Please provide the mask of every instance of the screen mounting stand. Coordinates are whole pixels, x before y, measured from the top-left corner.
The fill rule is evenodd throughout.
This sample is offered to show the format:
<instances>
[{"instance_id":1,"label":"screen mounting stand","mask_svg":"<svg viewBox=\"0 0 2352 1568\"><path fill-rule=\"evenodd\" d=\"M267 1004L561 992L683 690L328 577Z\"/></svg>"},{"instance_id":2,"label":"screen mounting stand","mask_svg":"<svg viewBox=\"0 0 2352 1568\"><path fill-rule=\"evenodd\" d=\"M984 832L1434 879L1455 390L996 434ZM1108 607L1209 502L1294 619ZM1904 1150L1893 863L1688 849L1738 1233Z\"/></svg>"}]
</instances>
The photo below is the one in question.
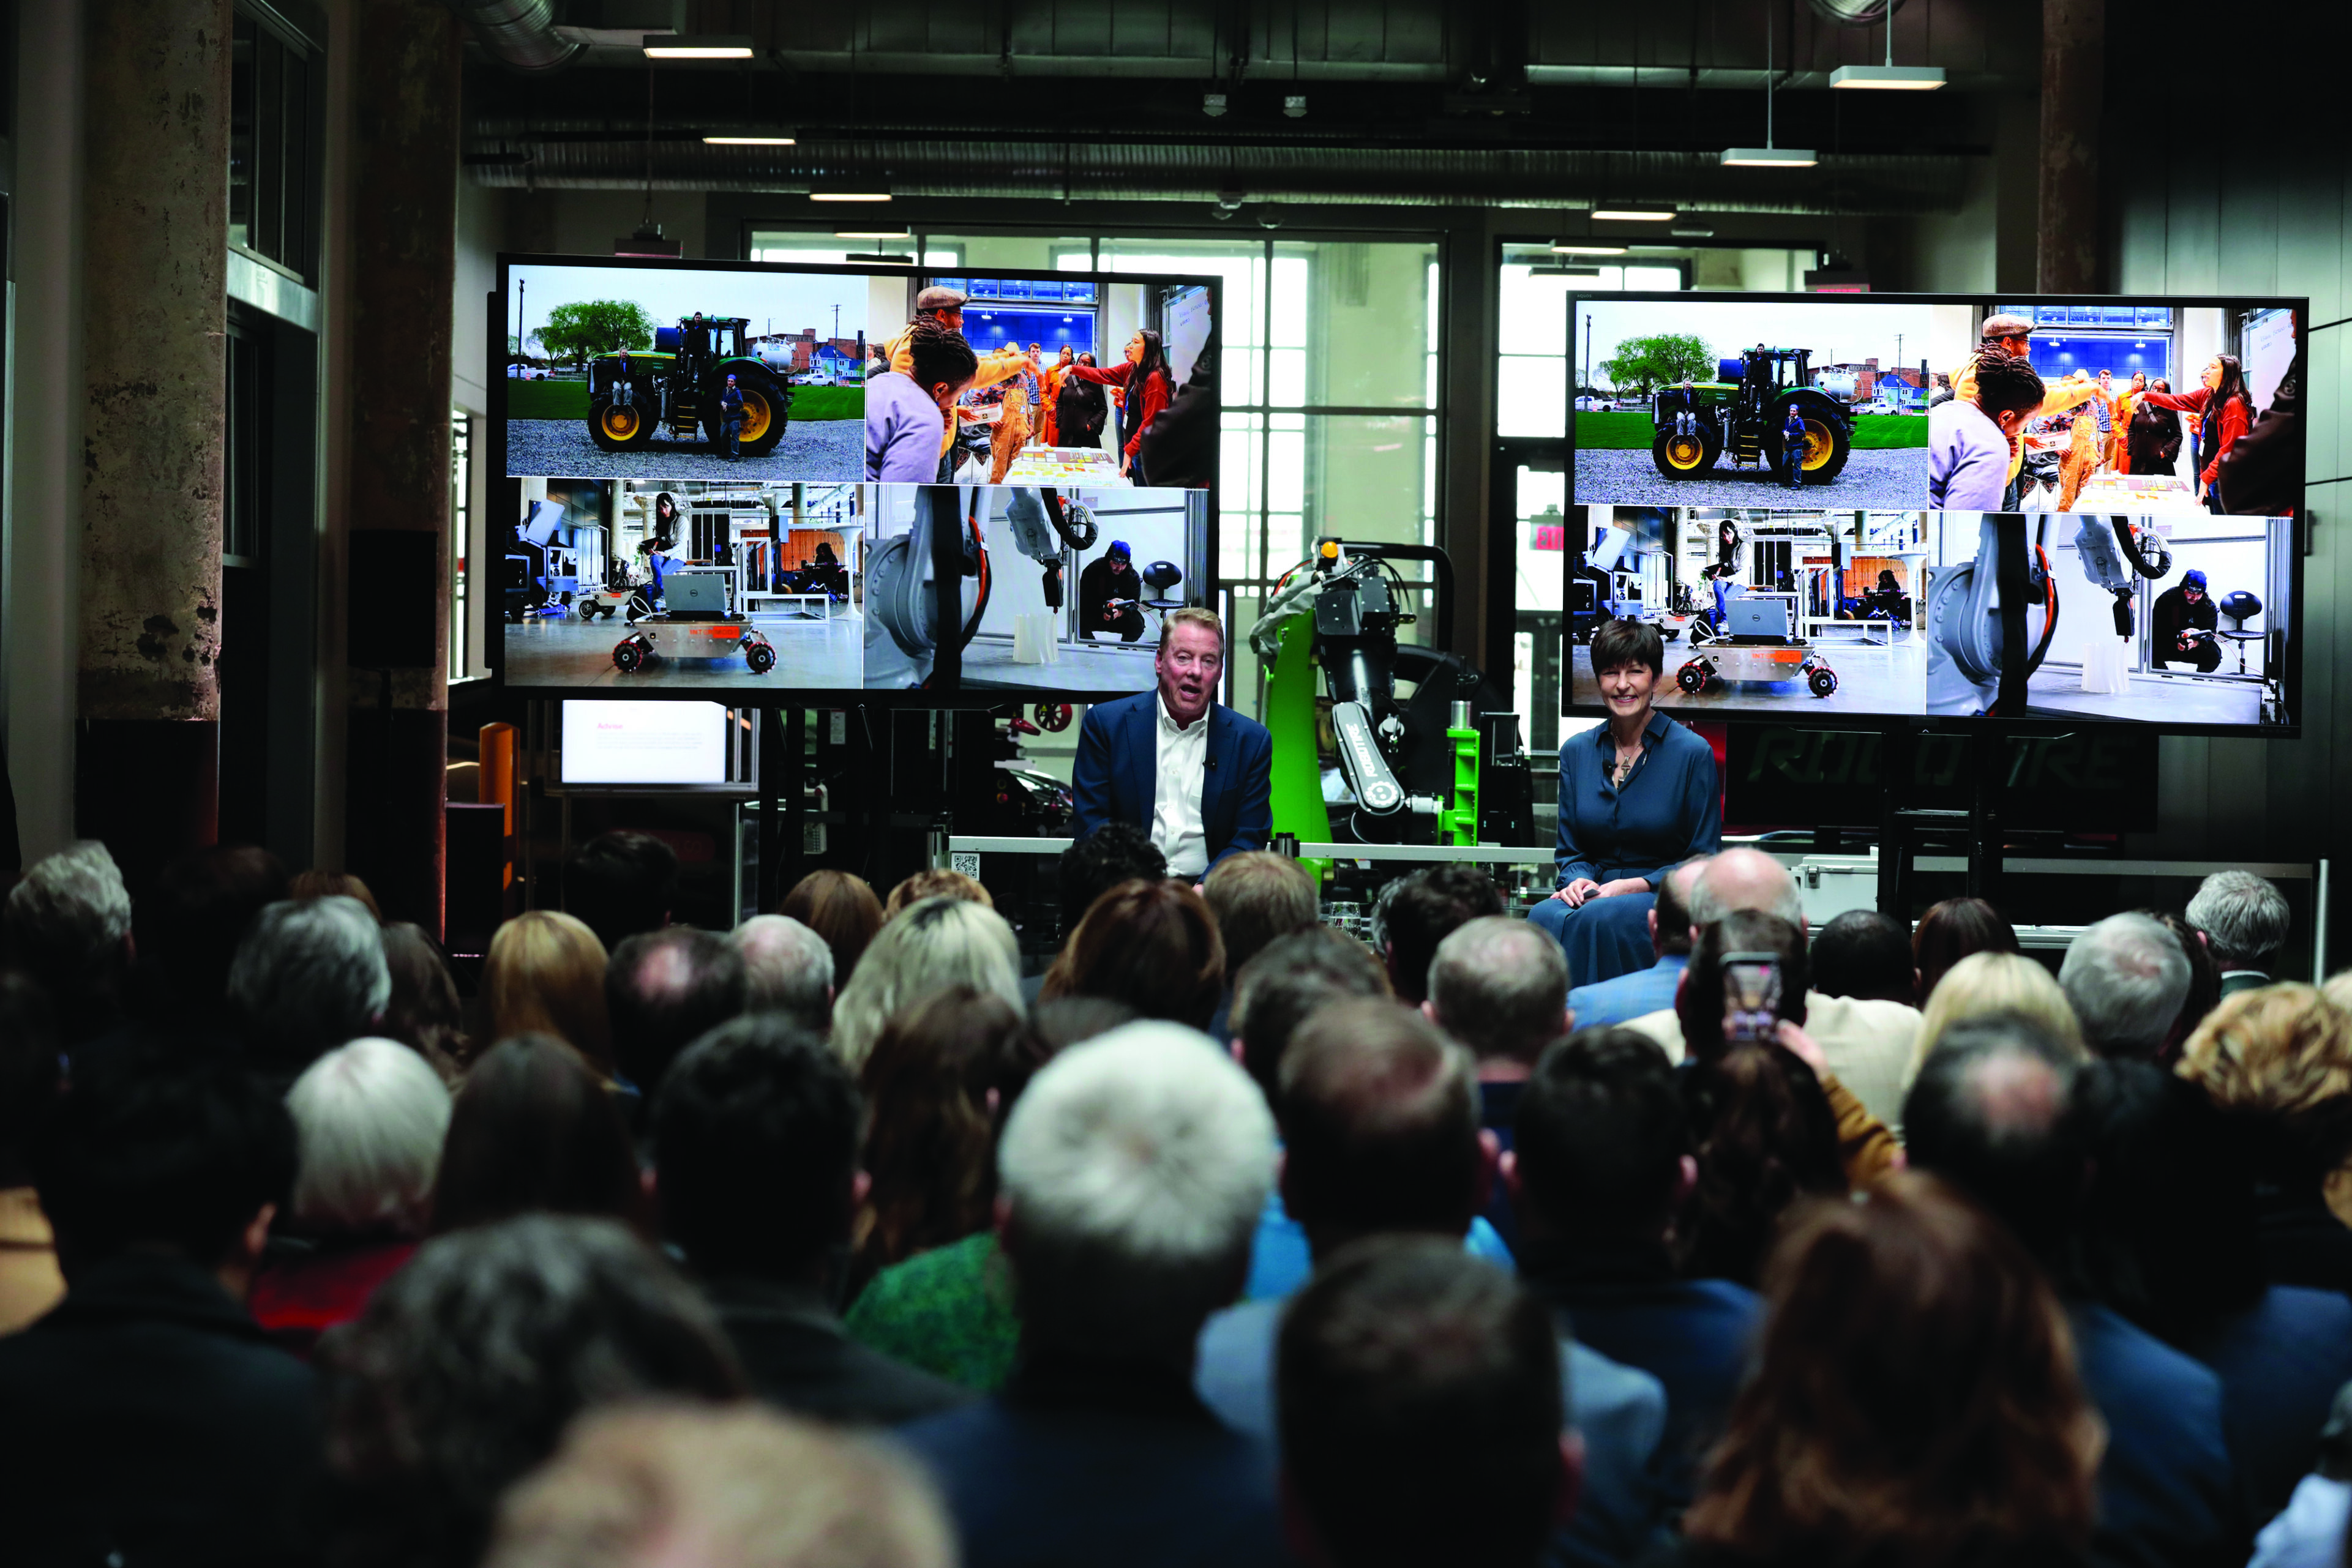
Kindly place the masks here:
<instances>
[{"instance_id":1,"label":"screen mounting stand","mask_svg":"<svg viewBox=\"0 0 2352 1568\"><path fill-rule=\"evenodd\" d=\"M1917 736L1906 727L1886 731L1879 846L1877 904L1880 912L1908 928L1912 923L1908 902L1911 860L1924 836L1948 837L1957 832L1966 839L1966 895L1995 903L2001 865L2002 836L1999 809L2001 781L1998 774L2007 749L2002 736L1978 732L1969 737L1969 766L1972 780L1972 806L1965 810L1905 805L1913 780Z\"/></svg>"}]
</instances>

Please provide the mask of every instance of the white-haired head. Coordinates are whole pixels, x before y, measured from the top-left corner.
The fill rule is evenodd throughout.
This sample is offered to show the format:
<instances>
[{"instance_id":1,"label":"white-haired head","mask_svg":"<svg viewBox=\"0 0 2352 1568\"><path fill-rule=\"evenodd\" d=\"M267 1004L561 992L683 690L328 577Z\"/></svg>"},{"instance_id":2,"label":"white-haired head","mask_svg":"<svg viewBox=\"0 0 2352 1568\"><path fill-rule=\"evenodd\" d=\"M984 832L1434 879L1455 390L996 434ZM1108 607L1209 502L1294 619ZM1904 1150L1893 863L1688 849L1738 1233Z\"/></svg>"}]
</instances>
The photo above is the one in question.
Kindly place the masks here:
<instances>
[{"instance_id":1,"label":"white-haired head","mask_svg":"<svg viewBox=\"0 0 2352 1568\"><path fill-rule=\"evenodd\" d=\"M822 936L802 922L786 915L762 915L741 923L730 937L746 962L750 1011L780 1011L820 1035L829 1028L835 981L833 953Z\"/></svg>"},{"instance_id":2,"label":"white-haired head","mask_svg":"<svg viewBox=\"0 0 2352 1568\"><path fill-rule=\"evenodd\" d=\"M1034 1078L1008 1119L999 1150L1000 1188L1011 1210L1005 1242L1017 1278L1025 1343L1088 1357L1182 1357L1188 1364L1202 1322L1237 1294L1275 1168L1275 1127L1263 1096L1244 1072L1203 1036L1172 1022L1147 1021L1125 1026L1064 1051Z\"/></svg>"},{"instance_id":3,"label":"white-haired head","mask_svg":"<svg viewBox=\"0 0 2352 1568\"><path fill-rule=\"evenodd\" d=\"M391 977L378 923L356 899L341 894L302 901L283 901L264 907L238 947L228 978L228 998L241 1015L252 1042L254 1064L265 1071L299 1071L324 1051L365 1034L376 1025L390 1001Z\"/></svg>"},{"instance_id":4,"label":"white-haired head","mask_svg":"<svg viewBox=\"0 0 2352 1568\"><path fill-rule=\"evenodd\" d=\"M371 1037L353 1040L320 1057L297 1079L286 1100L298 1134L299 1164L291 1201L292 1216L311 1232L411 1234L418 1228L429 1200L452 1111L451 1093L433 1069L415 1050L388 1039Z\"/></svg>"},{"instance_id":5,"label":"white-haired head","mask_svg":"<svg viewBox=\"0 0 2352 1568\"><path fill-rule=\"evenodd\" d=\"M2284 895L2267 880L2243 870L2228 870L2206 877L2184 911L2189 925L2205 934L2212 956L2222 970L2263 970L2286 941L2292 915Z\"/></svg>"},{"instance_id":6,"label":"white-haired head","mask_svg":"<svg viewBox=\"0 0 2352 1568\"><path fill-rule=\"evenodd\" d=\"M73 996L106 983L104 978L125 960L132 919L131 901L120 871L103 843L85 839L35 862L8 893L0 917L11 956L17 966L57 992Z\"/></svg>"},{"instance_id":7,"label":"white-haired head","mask_svg":"<svg viewBox=\"0 0 2352 1568\"><path fill-rule=\"evenodd\" d=\"M2060 984L2081 1025L2085 1042L2100 1055L2153 1058L2163 1049L2186 1000L2192 979L2189 962L2176 936L2161 924L2147 915L2129 913L2110 916L2086 928L2070 946L2059 973Z\"/></svg>"},{"instance_id":8,"label":"white-haired head","mask_svg":"<svg viewBox=\"0 0 2352 1568\"><path fill-rule=\"evenodd\" d=\"M1715 924L1732 912L1745 910L1774 915L1804 933L1807 929L1801 898L1795 880L1787 868L1770 855L1751 848L1737 847L1718 852L1706 862L1690 889L1689 914L1692 925L1702 927Z\"/></svg>"},{"instance_id":9,"label":"white-haired head","mask_svg":"<svg viewBox=\"0 0 2352 1568\"><path fill-rule=\"evenodd\" d=\"M864 953L835 1003L832 1042L853 1072L861 1070L889 1018L914 1001L949 987L962 985L999 996L1018 1009L1025 1005L1020 990L1018 942L1008 922L992 909L960 898L937 897L918 902L884 925Z\"/></svg>"}]
</instances>

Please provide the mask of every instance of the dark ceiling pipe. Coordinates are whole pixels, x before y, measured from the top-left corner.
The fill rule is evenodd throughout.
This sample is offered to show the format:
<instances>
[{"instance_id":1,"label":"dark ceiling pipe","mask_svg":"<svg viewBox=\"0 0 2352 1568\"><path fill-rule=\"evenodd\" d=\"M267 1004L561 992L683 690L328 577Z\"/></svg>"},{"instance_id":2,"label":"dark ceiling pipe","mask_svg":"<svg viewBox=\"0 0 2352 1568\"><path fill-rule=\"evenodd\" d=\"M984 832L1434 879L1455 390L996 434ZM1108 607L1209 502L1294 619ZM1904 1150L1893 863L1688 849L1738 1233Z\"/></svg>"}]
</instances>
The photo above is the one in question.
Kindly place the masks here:
<instances>
[{"instance_id":1,"label":"dark ceiling pipe","mask_svg":"<svg viewBox=\"0 0 2352 1568\"><path fill-rule=\"evenodd\" d=\"M467 26L474 38L491 59L509 69L527 74L545 74L563 69L587 48L583 42L564 38L555 30L553 0L447 0L451 7Z\"/></svg>"},{"instance_id":2,"label":"dark ceiling pipe","mask_svg":"<svg viewBox=\"0 0 2352 1568\"><path fill-rule=\"evenodd\" d=\"M1580 208L1600 202L1666 204L1705 212L1894 215L1959 210L1967 160L1935 154L1827 156L1812 170L1726 169L1714 154L1525 149L1426 149L906 140L808 141L788 148L714 147L692 141L555 141L509 133L501 143L530 156L528 163L474 166L473 176L485 186L553 189L644 189L694 191L794 193L825 183L878 184L897 196L1011 200L1124 200Z\"/></svg>"}]
</instances>

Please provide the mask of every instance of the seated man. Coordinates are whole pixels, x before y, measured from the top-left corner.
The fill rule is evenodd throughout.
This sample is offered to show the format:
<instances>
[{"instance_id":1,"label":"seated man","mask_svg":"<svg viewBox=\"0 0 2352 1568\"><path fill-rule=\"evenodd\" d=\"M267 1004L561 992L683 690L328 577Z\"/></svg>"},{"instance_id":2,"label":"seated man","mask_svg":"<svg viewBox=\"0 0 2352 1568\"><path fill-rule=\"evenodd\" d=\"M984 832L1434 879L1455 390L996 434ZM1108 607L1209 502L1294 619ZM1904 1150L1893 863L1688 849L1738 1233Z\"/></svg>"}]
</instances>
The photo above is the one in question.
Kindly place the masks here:
<instances>
[{"instance_id":1,"label":"seated man","mask_svg":"<svg viewBox=\"0 0 2352 1568\"><path fill-rule=\"evenodd\" d=\"M1277 1511L1272 1447L1213 1416L1191 1389L1201 1325L1238 1293L1275 1161L1273 1120L1244 1072L1180 1025L1130 1024L1063 1052L1036 1074L1010 1113L1000 1146L1003 1245L1021 1319L1020 1363L1002 1394L901 1428L901 1440L929 1465L959 1529L966 1568L1094 1568L1097 1563L1275 1565L1288 1562Z\"/></svg>"},{"instance_id":2,"label":"seated man","mask_svg":"<svg viewBox=\"0 0 2352 1568\"><path fill-rule=\"evenodd\" d=\"M1186 607L1165 615L1156 662L1157 691L1088 707L1083 722L1072 777L1076 813L1072 836L1082 839L1107 821L1122 821L1145 830L1166 858L1170 873L1197 879L1225 855L1265 848L1272 833L1270 798L1271 737L1263 726L1214 701L1224 665L1224 626L1213 611Z\"/></svg>"},{"instance_id":3,"label":"seated man","mask_svg":"<svg viewBox=\"0 0 2352 1568\"><path fill-rule=\"evenodd\" d=\"M1139 603L1145 594L1142 580L1132 565L1130 548L1125 540L1112 539L1103 556L1082 570L1079 583L1079 636L1091 642L1097 635L1117 634L1121 642L1132 643L1139 640L1145 630L1145 620Z\"/></svg>"},{"instance_id":4,"label":"seated man","mask_svg":"<svg viewBox=\"0 0 2352 1568\"><path fill-rule=\"evenodd\" d=\"M2175 1057L2185 1032L2180 1016L2192 984L2189 960L2172 932L2151 916L2127 912L2095 922L2073 938L2060 969L2059 983L2081 1026L2084 1041L2097 1055L2158 1061Z\"/></svg>"},{"instance_id":5,"label":"seated man","mask_svg":"<svg viewBox=\"0 0 2352 1568\"><path fill-rule=\"evenodd\" d=\"M1688 902L1691 890L1709 857L1697 857L1672 869L1660 880L1648 923L1655 962L1650 968L1570 989L1567 998L1570 1028L1580 1029L1612 1025L1673 1007L1675 989L1687 963L1692 943Z\"/></svg>"},{"instance_id":6,"label":"seated man","mask_svg":"<svg viewBox=\"0 0 2352 1568\"><path fill-rule=\"evenodd\" d=\"M1510 1147L1519 1095L1529 1074L1547 1048L1568 1032L1566 964L1558 944L1524 921L1489 915L1457 928L1441 943L1430 969L1430 998L1423 1004L1423 1014L1474 1054L1478 1086L1480 1127L1506 1151ZM1506 1197L1494 1192L1486 1205L1485 1216L1507 1242L1516 1239L1516 1221Z\"/></svg>"},{"instance_id":7,"label":"seated man","mask_svg":"<svg viewBox=\"0 0 2352 1568\"><path fill-rule=\"evenodd\" d=\"M1423 867L1384 886L1372 909L1372 940L1389 971L1392 989L1399 999L1417 1007L1428 999L1431 967L1439 946L1455 930L1473 920L1503 915L1507 906L1500 891L1484 871L1463 863Z\"/></svg>"},{"instance_id":8,"label":"seated man","mask_svg":"<svg viewBox=\"0 0 2352 1568\"><path fill-rule=\"evenodd\" d=\"M1436 1237L1458 1247L1486 1197L1493 1172L1494 1141L1476 1128L1469 1054L1420 1017L1386 1000L1367 998L1328 1004L1298 1031L1283 1061L1281 1106L1286 1141L1281 1182L1286 1205L1302 1224L1319 1265L1366 1236L1402 1233ZM1596 1564L1627 1563L1640 1554L1660 1517L1650 1473L1666 1419L1665 1396L1655 1382L1579 1344L1561 1325L1568 1425L1586 1448L1585 1498L1560 1546L1566 1561ZM1209 1406L1239 1429L1273 1436L1275 1415L1275 1342L1286 1303L1259 1299L1213 1317L1202 1334L1196 1385Z\"/></svg>"},{"instance_id":9,"label":"seated man","mask_svg":"<svg viewBox=\"0 0 2352 1568\"><path fill-rule=\"evenodd\" d=\"M2221 998L2272 984L2273 964L2289 936L2292 917L2286 900L2274 884L2250 872L2231 869L2206 876L2184 912L2189 925L2202 934L2221 975Z\"/></svg>"},{"instance_id":10,"label":"seated man","mask_svg":"<svg viewBox=\"0 0 2352 1568\"><path fill-rule=\"evenodd\" d=\"M301 1562L299 1511L322 1457L317 1398L310 1369L272 1343L244 1304L272 1221L296 1175L296 1134L283 1102L246 1073L215 1066L150 1069L79 1085L62 1100L34 1155L34 1186L55 1230L68 1295L29 1328L0 1340L0 1470L9 1480L8 1561L30 1563L102 1562L241 1564Z\"/></svg>"},{"instance_id":11,"label":"seated man","mask_svg":"<svg viewBox=\"0 0 2352 1568\"><path fill-rule=\"evenodd\" d=\"M2158 595L2150 611L2150 668L2164 669L2174 664L2185 664L2208 674L2219 667L2222 655L2219 642L2211 636L2196 636L2198 632L2212 633L2218 624L2216 609L2208 592L2208 580L2204 571L2192 569L2184 573L2181 582Z\"/></svg>"}]
</instances>

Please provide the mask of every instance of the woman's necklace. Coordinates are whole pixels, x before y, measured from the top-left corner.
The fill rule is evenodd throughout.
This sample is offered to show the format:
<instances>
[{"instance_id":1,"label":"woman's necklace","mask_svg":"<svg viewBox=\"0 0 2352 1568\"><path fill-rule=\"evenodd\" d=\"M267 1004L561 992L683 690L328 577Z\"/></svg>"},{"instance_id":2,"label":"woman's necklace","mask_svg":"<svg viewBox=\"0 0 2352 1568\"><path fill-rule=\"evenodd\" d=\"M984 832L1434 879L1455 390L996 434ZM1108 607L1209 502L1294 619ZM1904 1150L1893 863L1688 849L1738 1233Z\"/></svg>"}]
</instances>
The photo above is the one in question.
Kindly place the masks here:
<instances>
[{"instance_id":1,"label":"woman's necklace","mask_svg":"<svg viewBox=\"0 0 2352 1568\"><path fill-rule=\"evenodd\" d=\"M1622 789L1642 754L1641 741L1638 737L1630 748L1619 747L1616 753L1616 764L1613 780L1614 787Z\"/></svg>"}]
</instances>

